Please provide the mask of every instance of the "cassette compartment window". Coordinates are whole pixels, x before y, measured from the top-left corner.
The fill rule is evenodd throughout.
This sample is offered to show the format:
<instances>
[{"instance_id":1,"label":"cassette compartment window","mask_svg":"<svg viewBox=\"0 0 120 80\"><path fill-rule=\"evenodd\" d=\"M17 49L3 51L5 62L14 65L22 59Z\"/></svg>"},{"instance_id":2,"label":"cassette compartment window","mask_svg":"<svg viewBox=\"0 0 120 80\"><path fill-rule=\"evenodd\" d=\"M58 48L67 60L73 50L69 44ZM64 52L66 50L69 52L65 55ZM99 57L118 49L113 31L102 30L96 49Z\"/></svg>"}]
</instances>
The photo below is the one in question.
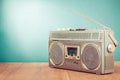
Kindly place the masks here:
<instances>
[{"instance_id":1,"label":"cassette compartment window","mask_svg":"<svg viewBox=\"0 0 120 80\"><path fill-rule=\"evenodd\" d=\"M77 48L69 47L67 47L67 49L68 55L73 56L77 56Z\"/></svg>"},{"instance_id":2,"label":"cassette compartment window","mask_svg":"<svg viewBox=\"0 0 120 80\"><path fill-rule=\"evenodd\" d=\"M80 46L74 45L65 45L65 58L70 59L80 59Z\"/></svg>"}]
</instances>

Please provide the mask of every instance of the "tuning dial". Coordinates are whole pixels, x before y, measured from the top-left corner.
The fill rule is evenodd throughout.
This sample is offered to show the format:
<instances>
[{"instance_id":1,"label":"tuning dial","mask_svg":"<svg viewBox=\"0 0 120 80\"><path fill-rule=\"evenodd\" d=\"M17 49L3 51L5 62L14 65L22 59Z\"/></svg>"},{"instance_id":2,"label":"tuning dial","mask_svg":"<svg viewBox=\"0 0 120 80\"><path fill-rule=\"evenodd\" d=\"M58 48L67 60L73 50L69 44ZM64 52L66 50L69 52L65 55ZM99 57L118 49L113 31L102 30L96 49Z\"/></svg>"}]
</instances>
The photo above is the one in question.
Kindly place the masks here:
<instances>
[{"instance_id":1,"label":"tuning dial","mask_svg":"<svg viewBox=\"0 0 120 80\"><path fill-rule=\"evenodd\" d=\"M115 46L113 44L109 43L107 47L109 53L113 53L115 49Z\"/></svg>"}]
</instances>

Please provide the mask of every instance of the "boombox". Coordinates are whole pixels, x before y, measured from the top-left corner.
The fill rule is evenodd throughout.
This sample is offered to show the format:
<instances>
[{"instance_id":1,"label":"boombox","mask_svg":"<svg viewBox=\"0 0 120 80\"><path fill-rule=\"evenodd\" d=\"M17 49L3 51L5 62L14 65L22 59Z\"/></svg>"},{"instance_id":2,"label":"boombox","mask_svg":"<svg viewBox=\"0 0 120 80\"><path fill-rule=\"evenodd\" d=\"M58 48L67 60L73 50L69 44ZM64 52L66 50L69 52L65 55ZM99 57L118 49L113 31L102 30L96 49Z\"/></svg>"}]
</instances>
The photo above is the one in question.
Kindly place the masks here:
<instances>
[{"instance_id":1,"label":"boombox","mask_svg":"<svg viewBox=\"0 0 120 80\"><path fill-rule=\"evenodd\" d=\"M49 37L49 66L52 67L65 69L69 69L78 71L89 72L99 74L113 73L114 71L114 52L116 45L117 47L117 42L115 38L112 30L110 29L95 29L91 30L85 29L71 29L67 30L51 31Z\"/></svg>"}]
</instances>

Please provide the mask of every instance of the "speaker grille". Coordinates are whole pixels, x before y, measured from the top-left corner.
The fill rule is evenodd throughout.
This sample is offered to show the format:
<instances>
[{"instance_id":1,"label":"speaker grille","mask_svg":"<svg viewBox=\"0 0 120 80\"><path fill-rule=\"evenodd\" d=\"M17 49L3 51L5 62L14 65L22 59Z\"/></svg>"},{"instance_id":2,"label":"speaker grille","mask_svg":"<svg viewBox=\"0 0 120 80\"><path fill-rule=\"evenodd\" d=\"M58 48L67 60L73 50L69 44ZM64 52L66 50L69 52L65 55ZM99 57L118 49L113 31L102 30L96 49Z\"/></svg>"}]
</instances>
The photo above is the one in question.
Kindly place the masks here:
<instances>
[{"instance_id":1,"label":"speaker grille","mask_svg":"<svg viewBox=\"0 0 120 80\"><path fill-rule=\"evenodd\" d=\"M99 59L99 54L97 48L94 48L96 47L92 45L94 44L88 44L88 45L84 47L82 54L82 61L83 63L88 69L93 70L97 68L100 62Z\"/></svg>"},{"instance_id":2,"label":"speaker grille","mask_svg":"<svg viewBox=\"0 0 120 80\"><path fill-rule=\"evenodd\" d=\"M64 56L62 47L63 49L64 47L64 45L58 42L54 42L54 43L49 46L51 46L50 49L50 58L55 65L59 65L63 62Z\"/></svg>"},{"instance_id":3,"label":"speaker grille","mask_svg":"<svg viewBox=\"0 0 120 80\"><path fill-rule=\"evenodd\" d=\"M91 32L87 33L73 33L59 32L53 33L55 32L53 32L50 37L53 38L58 38L62 39L60 38L67 39L99 39L100 34L98 33L100 32L96 32L92 33Z\"/></svg>"}]
</instances>

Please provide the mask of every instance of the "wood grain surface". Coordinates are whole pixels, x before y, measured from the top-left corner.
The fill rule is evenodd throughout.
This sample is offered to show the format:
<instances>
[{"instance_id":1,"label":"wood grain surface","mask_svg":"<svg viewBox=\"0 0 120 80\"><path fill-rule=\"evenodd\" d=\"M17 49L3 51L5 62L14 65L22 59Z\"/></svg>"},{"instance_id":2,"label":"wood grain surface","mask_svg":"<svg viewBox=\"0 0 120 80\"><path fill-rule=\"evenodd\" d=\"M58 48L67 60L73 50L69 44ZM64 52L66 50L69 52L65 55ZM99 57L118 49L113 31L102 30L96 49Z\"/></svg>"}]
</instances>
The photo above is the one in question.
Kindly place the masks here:
<instances>
[{"instance_id":1,"label":"wood grain surface","mask_svg":"<svg viewBox=\"0 0 120 80\"><path fill-rule=\"evenodd\" d=\"M120 80L120 62L116 61L118 62L115 62L115 72L111 74L101 75L92 74L90 73L80 72L69 70L58 69L54 68L50 68L48 65L48 63L19 63L21 62L17 63L0 63L0 80Z\"/></svg>"}]
</instances>

